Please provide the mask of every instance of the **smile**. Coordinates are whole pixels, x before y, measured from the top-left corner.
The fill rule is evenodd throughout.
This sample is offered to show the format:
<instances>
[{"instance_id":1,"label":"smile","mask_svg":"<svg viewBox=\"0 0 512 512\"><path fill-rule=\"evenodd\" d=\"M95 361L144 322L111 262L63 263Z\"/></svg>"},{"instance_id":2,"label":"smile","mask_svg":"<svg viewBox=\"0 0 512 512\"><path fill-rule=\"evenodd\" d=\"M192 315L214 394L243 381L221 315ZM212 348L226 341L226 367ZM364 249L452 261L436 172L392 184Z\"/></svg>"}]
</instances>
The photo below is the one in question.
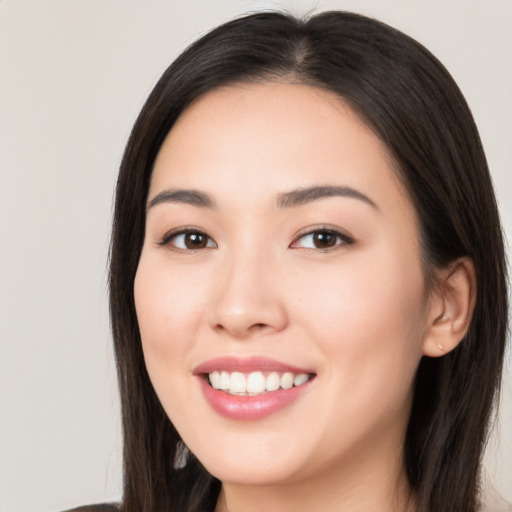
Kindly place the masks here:
<instances>
[{"instance_id":1,"label":"smile","mask_svg":"<svg viewBox=\"0 0 512 512\"><path fill-rule=\"evenodd\" d=\"M284 390L303 385L312 377L307 373L301 373L295 374L291 372L266 372L267 375L261 371L256 371L249 373L221 371L214 371L207 374L208 381L214 389L223 391L232 395L245 396L254 396L283 389Z\"/></svg>"},{"instance_id":2,"label":"smile","mask_svg":"<svg viewBox=\"0 0 512 512\"><path fill-rule=\"evenodd\" d=\"M220 415L231 420L247 420L251 421L262 419L287 407L298 401L310 388L316 378L316 373L309 369L296 367L270 358L262 357L239 358L235 357L222 357L204 363L195 368L194 372L207 403Z\"/></svg>"}]
</instances>

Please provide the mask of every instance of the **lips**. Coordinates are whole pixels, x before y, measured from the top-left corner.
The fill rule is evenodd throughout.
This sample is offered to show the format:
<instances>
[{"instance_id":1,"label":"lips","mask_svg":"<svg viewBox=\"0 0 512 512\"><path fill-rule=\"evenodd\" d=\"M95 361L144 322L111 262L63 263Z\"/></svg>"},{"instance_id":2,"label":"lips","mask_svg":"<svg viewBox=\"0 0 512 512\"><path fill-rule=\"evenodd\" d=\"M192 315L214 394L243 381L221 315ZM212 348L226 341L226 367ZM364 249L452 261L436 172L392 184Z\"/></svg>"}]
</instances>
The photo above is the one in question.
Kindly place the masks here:
<instances>
[{"instance_id":1,"label":"lips","mask_svg":"<svg viewBox=\"0 0 512 512\"><path fill-rule=\"evenodd\" d=\"M255 420L263 418L282 409L296 400L309 389L311 383L315 376L314 372L309 369L292 366L273 359L257 357L245 358L224 357L208 361L200 365L195 369L194 374L198 377L201 389L207 401L214 410L223 416L231 419L244 420Z\"/></svg>"}]
</instances>

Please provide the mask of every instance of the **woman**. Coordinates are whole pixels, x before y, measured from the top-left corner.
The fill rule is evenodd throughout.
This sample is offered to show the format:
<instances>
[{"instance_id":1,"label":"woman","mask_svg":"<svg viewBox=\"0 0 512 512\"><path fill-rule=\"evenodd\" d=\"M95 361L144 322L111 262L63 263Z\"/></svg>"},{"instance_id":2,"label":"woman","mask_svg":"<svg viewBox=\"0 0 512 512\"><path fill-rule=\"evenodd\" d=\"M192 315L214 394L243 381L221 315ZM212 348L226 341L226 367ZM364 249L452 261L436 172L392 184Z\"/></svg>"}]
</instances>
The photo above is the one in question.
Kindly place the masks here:
<instances>
[{"instance_id":1,"label":"woman","mask_svg":"<svg viewBox=\"0 0 512 512\"><path fill-rule=\"evenodd\" d=\"M123 410L125 483L122 511L383 510L426 512L481 511L478 476L490 413L500 380L505 345L507 297L503 242L493 191L478 133L462 94L441 64L417 42L377 21L350 13L330 12L302 21L278 13L262 13L234 20L208 33L184 52L164 74L149 97L133 129L124 155L118 182L111 257L111 312Z\"/></svg>"}]
</instances>

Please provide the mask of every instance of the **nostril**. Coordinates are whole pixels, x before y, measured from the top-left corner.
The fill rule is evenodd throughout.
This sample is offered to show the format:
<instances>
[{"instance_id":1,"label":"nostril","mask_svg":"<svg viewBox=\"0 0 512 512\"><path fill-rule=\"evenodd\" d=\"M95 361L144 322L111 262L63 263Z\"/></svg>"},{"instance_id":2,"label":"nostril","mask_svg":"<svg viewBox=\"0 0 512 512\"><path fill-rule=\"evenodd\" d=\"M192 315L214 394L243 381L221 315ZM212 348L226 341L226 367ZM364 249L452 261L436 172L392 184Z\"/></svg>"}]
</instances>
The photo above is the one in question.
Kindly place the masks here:
<instances>
[{"instance_id":1,"label":"nostril","mask_svg":"<svg viewBox=\"0 0 512 512\"><path fill-rule=\"evenodd\" d=\"M249 303L237 303L232 299L222 302L218 302L213 305L209 317L209 325L218 333L229 333L235 337L240 338L245 338L252 335L262 335L267 332L278 331L282 330L287 324L287 316L284 307L276 300L268 301L268 303L258 301L253 304Z\"/></svg>"}]
</instances>

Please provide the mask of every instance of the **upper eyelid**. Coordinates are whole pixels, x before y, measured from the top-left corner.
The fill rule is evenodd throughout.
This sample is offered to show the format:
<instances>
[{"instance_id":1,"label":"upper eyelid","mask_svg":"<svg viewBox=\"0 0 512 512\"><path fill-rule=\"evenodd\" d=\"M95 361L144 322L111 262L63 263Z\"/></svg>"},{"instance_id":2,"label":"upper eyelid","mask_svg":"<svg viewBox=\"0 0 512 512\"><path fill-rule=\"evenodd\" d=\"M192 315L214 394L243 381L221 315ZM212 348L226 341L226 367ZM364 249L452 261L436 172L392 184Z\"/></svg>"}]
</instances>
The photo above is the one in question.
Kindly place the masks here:
<instances>
[{"instance_id":1,"label":"upper eyelid","mask_svg":"<svg viewBox=\"0 0 512 512\"><path fill-rule=\"evenodd\" d=\"M323 231L334 233L338 235L343 238L347 238L353 240L355 240L354 236L349 233L345 230L342 230L341 228L329 225L321 225L317 226L310 226L302 229L294 236L293 241L294 241L304 236Z\"/></svg>"},{"instance_id":2,"label":"upper eyelid","mask_svg":"<svg viewBox=\"0 0 512 512\"><path fill-rule=\"evenodd\" d=\"M204 235L211 240L217 245L213 238L205 231L197 227L192 226L176 228L168 231L155 242L157 246L163 246L167 244L172 240L178 236L183 235L189 233L198 233Z\"/></svg>"}]
</instances>

